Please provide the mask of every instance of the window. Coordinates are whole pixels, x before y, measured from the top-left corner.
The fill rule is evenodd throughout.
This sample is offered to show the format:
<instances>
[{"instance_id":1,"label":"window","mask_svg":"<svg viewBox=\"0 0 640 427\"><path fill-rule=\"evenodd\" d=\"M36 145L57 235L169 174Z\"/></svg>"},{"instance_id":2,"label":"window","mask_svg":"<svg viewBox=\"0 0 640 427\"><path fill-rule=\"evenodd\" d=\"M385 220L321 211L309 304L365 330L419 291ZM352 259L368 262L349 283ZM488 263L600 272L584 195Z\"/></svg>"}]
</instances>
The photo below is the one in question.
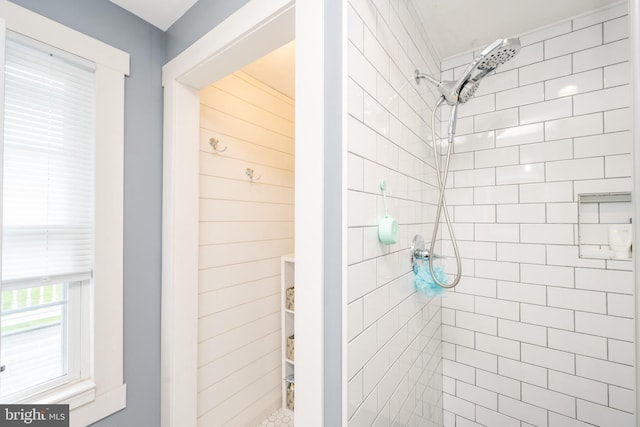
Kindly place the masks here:
<instances>
[{"instance_id":1,"label":"window","mask_svg":"<svg viewBox=\"0 0 640 427\"><path fill-rule=\"evenodd\" d=\"M90 288L93 259L93 171L94 65L86 61L10 33L5 44L5 105L2 195L2 264L0 335L0 359L3 369L0 379L0 400L17 401L61 384L67 384L90 375L82 364L88 349L81 344L89 339L86 328L81 328L82 317L88 318L89 309L80 296Z\"/></svg>"},{"instance_id":2,"label":"window","mask_svg":"<svg viewBox=\"0 0 640 427\"><path fill-rule=\"evenodd\" d=\"M129 55L121 51L9 2L1 1L0 6L0 65L0 119L4 170L0 211L3 226L0 241L2 249L0 319L0 363L5 369L0 375L0 403L70 403L72 426L85 426L126 407L126 386L123 381L123 321L122 317L124 77L129 73ZM23 121L35 111L47 120L44 127ZM17 346L29 344L30 348L17 350ZM35 62L20 66L26 60Z\"/></svg>"}]
</instances>

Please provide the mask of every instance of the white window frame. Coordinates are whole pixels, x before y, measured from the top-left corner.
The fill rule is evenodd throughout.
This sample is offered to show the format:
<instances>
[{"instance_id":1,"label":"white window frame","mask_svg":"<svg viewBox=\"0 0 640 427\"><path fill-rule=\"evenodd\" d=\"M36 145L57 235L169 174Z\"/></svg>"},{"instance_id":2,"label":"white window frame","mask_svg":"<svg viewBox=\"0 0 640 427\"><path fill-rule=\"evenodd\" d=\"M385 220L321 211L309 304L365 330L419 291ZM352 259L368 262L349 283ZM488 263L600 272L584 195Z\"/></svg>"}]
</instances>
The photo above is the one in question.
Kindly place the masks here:
<instances>
[{"instance_id":1,"label":"white window frame","mask_svg":"<svg viewBox=\"0 0 640 427\"><path fill-rule=\"evenodd\" d=\"M1 63L4 64L4 45L6 30L10 30L86 59L96 64L95 79L95 193L94 276L89 299L91 323L90 356L86 363L90 364L90 377L38 396L36 403L67 403L71 406L70 425L74 427L87 426L126 407L126 386L123 379L123 163L124 141L124 77L129 74L129 54L5 0L0 0L0 25ZM0 73L0 99L4 100L4 75ZM4 115L4 102L0 102L0 126Z\"/></svg>"}]
</instances>

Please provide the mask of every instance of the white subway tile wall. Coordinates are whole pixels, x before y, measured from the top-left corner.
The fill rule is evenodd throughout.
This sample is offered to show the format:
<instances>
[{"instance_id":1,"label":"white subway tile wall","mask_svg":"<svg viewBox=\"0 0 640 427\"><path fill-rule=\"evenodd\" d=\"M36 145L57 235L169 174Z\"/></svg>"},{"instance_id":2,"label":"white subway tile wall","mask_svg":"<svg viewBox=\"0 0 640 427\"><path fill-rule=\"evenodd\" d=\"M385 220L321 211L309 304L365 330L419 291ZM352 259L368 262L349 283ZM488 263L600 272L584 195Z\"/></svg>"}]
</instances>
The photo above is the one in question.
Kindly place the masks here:
<instances>
[{"instance_id":1,"label":"white subway tile wall","mask_svg":"<svg viewBox=\"0 0 640 427\"><path fill-rule=\"evenodd\" d=\"M441 300L415 293L409 251L413 235L431 235L437 195L433 155L428 144L431 139L429 117L437 96L432 87L424 83L416 86L413 75L415 68L437 77L440 72L440 60L434 52L416 13L407 2L383 0L350 0L348 14L349 23L348 72L348 163L347 167L348 243L347 291L348 335L347 340L348 426L355 427L403 425L441 427L443 423ZM377 223L385 214L379 181L387 180L389 211L399 222L400 237L398 243L387 246L378 242ZM450 200L466 205L455 215L471 220L483 210L472 207L473 191L456 189ZM465 171L456 181L473 186L473 153L466 155L460 150L453 167ZM484 117L487 128L517 118L512 112L512 118ZM472 331L466 331L463 335L450 339L474 347L464 337ZM495 221L495 210L488 209L486 221ZM495 145L492 137L482 136L489 147ZM466 378L470 387L465 392L474 394L470 378ZM470 150L475 149L476 141L469 141ZM473 120L465 126L473 132ZM466 310L469 315L483 317ZM492 179L486 185L495 185Z\"/></svg>"},{"instance_id":2,"label":"white subway tile wall","mask_svg":"<svg viewBox=\"0 0 640 427\"><path fill-rule=\"evenodd\" d=\"M460 108L460 116L472 118L472 127L456 140L455 153L474 154L472 159L457 162L452 183L454 222L466 230L459 243L467 268L459 286L443 298L443 357L445 426L525 426L613 425L621 427L634 425L634 317L633 278L630 261L579 258L577 244L577 194L582 193L630 191L631 172L630 97L626 8L617 5L521 36L524 47L517 57L480 83L479 97ZM442 76L458 73L471 55L465 54L442 61ZM479 243L495 245L478 254ZM442 245L446 255L452 255L451 244Z\"/></svg>"}]
</instances>

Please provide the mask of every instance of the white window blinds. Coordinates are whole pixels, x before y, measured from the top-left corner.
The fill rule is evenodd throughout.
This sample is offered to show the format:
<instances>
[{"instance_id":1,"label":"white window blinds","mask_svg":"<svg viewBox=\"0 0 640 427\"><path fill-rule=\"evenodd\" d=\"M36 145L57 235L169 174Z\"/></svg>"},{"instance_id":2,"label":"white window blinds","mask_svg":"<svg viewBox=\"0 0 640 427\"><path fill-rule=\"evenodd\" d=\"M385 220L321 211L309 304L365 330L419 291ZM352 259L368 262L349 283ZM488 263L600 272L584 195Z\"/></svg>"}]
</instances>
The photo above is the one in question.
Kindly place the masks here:
<instances>
[{"instance_id":1,"label":"white window blinds","mask_svg":"<svg viewBox=\"0 0 640 427\"><path fill-rule=\"evenodd\" d=\"M11 36L6 44L5 85L5 111L2 224L2 285L39 282L79 280L90 277L92 268L94 162L93 155L94 77L93 70L84 60Z\"/></svg>"}]
</instances>

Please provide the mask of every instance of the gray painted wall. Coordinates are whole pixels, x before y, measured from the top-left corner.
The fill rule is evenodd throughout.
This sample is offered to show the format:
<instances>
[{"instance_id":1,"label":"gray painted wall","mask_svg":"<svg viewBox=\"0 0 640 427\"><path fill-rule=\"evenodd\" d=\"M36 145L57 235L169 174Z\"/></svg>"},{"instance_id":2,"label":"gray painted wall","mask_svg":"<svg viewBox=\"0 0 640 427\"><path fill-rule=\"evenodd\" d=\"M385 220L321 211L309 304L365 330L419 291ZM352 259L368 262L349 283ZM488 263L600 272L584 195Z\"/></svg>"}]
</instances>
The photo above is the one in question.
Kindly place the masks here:
<instances>
[{"instance_id":1,"label":"gray painted wall","mask_svg":"<svg viewBox=\"0 0 640 427\"><path fill-rule=\"evenodd\" d=\"M171 60L186 48L239 9L246 4L250 0L199 0L178 20L166 31L166 44L167 42L166 56L167 62Z\"/></svg>"},{"instance_id":2,"label":"gray painted wall","mask_svg":"<svg viewBox=\"0 0 640 427\"><path fill-rule=\"evenodd\" d=\"M163 32L106 0L57 0L53 1L31 0L14 0L15 3L130 53L131 57L131 74L125 82L125 131L124 250L124 378L128 388L126 409L96 424L100 427L158 427L160 423L160 309L161 287L161 206L162 184L162 107L161 67L165 62L165 36Z\"/></svg>"}]
</instances>

